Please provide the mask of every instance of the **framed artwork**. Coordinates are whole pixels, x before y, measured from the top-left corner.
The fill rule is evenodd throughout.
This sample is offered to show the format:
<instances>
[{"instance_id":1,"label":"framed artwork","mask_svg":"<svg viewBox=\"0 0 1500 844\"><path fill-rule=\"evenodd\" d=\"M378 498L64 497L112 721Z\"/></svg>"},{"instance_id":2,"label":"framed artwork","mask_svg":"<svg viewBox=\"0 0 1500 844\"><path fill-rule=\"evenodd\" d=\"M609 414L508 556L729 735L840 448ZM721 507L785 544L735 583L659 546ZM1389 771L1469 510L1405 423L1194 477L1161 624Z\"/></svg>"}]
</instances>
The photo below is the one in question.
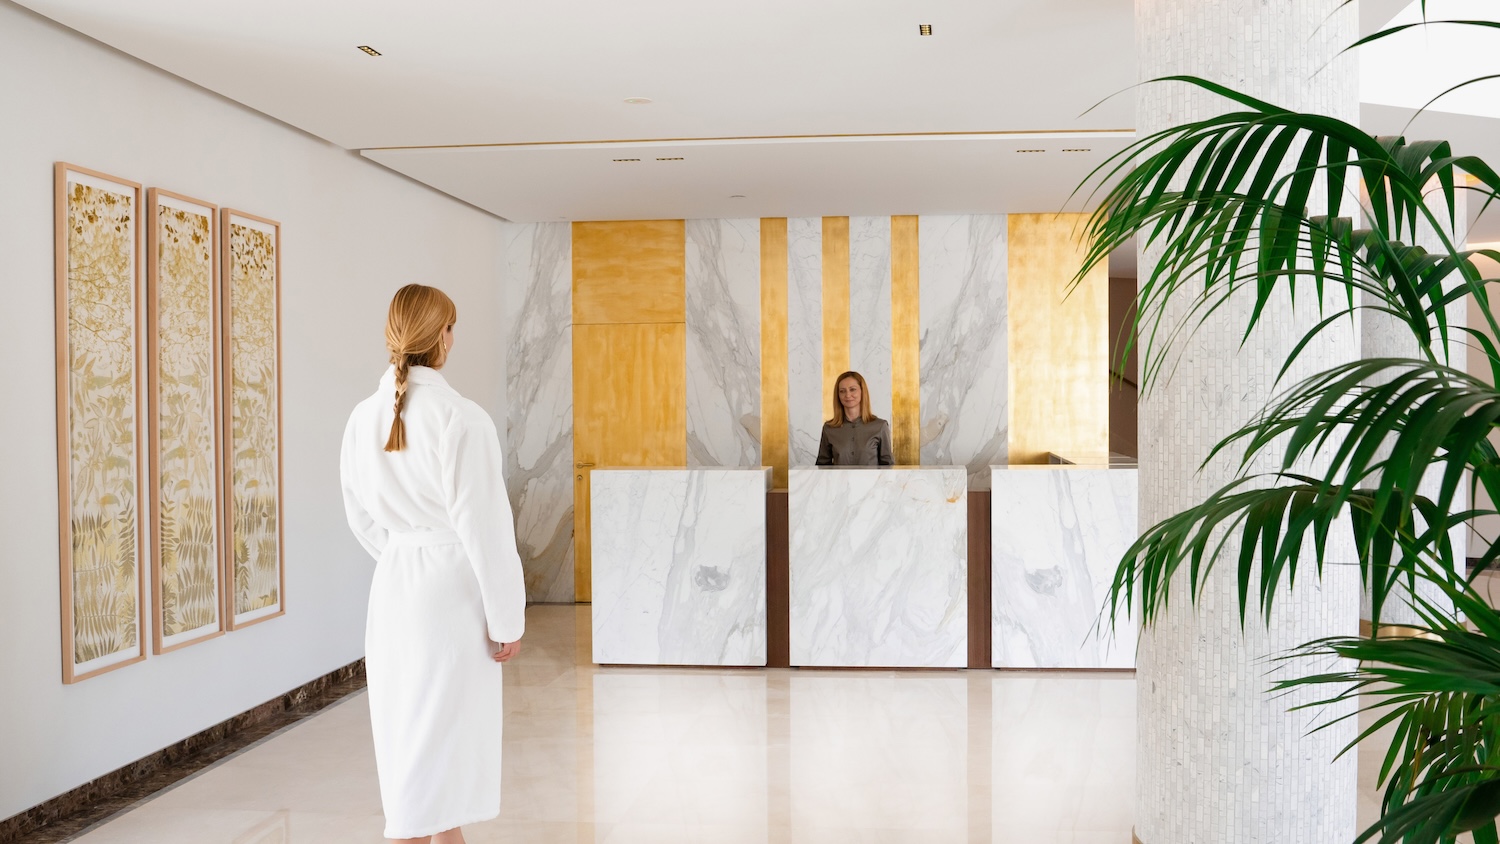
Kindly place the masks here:
<instances>
[{"instance_id":1,"label":"framed artwork","mask_svg":"<svg viewBox=\"0 0 1500 844\"><path fill-rule=\"evenodd\" d=\"M148 487L154 501L151 537L153 584L153 650L159 654L223 634L223 616L223 522L220 435L220 295L215 257L218 209L215 205L152 187L147 193L147 378L150 397Z\"/></svg>"},{"instance_id":2,"label":"framed artwork","mask_svg":"<svg viewBox=\"0 0 1500 844\"><path fill-rule=\"evenodd\" d=\"M142 502L138 493L141 463L139 331L141 185L67 163L55 164L55 241L56 351L61 620L64 683L77 682L146 658L142 625L144 540Z\"/></svg>"},{"instance_id":3,"label":"framed artwork","mask_svg":"<svg viewBox=\"0 0 1500 844\"><path fill-rule=\"evenodd\" d=\"M221 277L223 309L224 481L226 513L226 613L230 630L281 615L285 612L280 389L280 223L226 208L221 210Z\"/></svg>"}]
</instances>

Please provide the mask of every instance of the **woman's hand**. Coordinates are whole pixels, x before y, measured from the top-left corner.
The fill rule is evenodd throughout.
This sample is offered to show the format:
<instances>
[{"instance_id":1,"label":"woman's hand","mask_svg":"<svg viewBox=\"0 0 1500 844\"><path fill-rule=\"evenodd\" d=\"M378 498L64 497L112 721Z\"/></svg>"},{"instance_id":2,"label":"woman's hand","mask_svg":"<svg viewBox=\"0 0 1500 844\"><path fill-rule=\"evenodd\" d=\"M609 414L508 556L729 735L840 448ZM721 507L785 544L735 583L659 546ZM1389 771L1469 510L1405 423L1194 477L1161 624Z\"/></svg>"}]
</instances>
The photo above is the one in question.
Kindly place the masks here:
<instances>
[{"instance_id":1,"label":"woman's hand","mask_svg":"<svg viewBox=\"0 0 1500 844\"><path fill-rule=\"evenodd\" d=\"M496 662L502 663L506 662L518 654L521 646L519 641L508 643L498 643L497 649L493 652L492 657Z\"/></svg>"}]
</instances>

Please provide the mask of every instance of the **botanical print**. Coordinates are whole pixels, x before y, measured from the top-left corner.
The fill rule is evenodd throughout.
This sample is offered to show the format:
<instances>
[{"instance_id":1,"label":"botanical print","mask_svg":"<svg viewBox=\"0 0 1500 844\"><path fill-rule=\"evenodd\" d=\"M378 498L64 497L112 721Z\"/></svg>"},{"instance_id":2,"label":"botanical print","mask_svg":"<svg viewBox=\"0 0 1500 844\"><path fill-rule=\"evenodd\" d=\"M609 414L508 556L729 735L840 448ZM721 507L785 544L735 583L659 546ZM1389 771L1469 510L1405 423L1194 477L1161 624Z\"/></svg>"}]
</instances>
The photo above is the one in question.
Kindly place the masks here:
<instances>
[{"instance_id":1,"label":"botanical print","mask_svg":"<svg viewBox=\"0 0 1500 844\"><path fill-rule=\"evenodd\" d=\"M276 288L275 235L246 225L231 223L229 240L231 253L230 442L234 571L234 616L280 606L278 431Z\"/></svg>"},{"instance_id":2,"label":"botanical print","mask_svg":"<svg viewBox=\"0 0 1500 844\"><path fill-rule=\"evenodd\" d=\"M67 188L67 328L69 373L69 409L73 665L138 649L139 605L136 397L134 196L71 181Z\"/></svg>"},{"instance_id":3,"label":"botanical print","mask_svg":"<svg viewBox=\"0 0 1500 844\"><path fill-rule=\"evenodd\" d=\"M166 638L217 626L219 597L215 445L214 310L211 220L206 214L162 204L158 210L157 331L159 353L157 403L159 449L160 555L161 635Z\"/></svg>"}]
</instances>

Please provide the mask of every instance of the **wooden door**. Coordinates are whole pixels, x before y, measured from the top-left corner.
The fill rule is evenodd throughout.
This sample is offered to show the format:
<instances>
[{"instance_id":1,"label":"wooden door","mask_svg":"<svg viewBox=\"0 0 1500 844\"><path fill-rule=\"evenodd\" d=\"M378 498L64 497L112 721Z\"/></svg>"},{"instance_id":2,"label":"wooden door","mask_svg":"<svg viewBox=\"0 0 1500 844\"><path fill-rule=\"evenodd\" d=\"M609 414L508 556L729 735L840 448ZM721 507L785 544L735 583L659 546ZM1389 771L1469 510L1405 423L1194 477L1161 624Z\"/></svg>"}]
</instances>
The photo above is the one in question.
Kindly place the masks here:
<instances>
[{"instance_id":1,"label":"wooden door","mask_svg":"<svg viewBox=\"0 0 1500 844\"><path fill-rule=\"evenodd\" d=\"M683 220L591 223L573 224L574 329L573 338L575 498L575 598L581 602L591 601L590 472L596 466L684 466L686 462L686 339L684 303L685 241Z\"/></svg>"}]
</instances>

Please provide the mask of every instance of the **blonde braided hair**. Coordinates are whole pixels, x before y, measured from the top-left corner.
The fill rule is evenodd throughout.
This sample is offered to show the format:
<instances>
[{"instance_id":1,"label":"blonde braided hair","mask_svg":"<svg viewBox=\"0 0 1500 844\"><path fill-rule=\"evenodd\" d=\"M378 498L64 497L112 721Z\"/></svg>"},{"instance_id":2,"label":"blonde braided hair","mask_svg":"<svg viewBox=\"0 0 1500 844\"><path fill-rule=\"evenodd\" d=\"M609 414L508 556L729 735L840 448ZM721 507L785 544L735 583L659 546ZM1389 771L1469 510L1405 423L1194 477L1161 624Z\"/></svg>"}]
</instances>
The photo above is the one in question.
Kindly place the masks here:
<instances>
[{"instance_id":1,"label":"blonde braided hair","mask_svg":"<svg viewBox=\"0 0 1500 844\"><path fill-rule=\"evenodd\" d=\"M391 363L395 366L396 381L393 422L384 451L391 452L403 450L406 444L405 429L402 418L410 366L441 367L445 362L448 349L444 342L445 329L456 323L456 307L450 298L437 288L410 283L397 291L390 305L385 335Z\"/></svg>"}]
</instances>

